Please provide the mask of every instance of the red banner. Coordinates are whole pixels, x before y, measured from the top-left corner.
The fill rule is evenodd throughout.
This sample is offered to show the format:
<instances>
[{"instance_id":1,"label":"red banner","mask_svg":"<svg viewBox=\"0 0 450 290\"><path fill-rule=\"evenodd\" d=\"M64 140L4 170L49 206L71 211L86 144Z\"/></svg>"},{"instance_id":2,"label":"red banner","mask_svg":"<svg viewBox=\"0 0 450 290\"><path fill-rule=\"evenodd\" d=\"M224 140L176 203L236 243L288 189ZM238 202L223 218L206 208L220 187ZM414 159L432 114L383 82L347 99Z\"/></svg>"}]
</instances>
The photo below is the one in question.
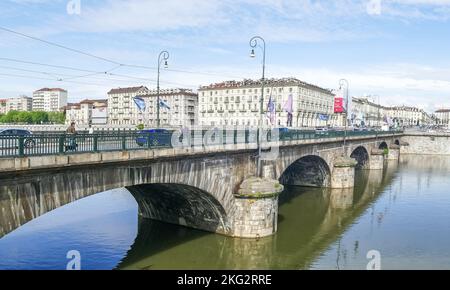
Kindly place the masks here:
<instances>
[{"instance_id":1,"label":"red banner","mask_svg":"<svg viewBox=\"0 0 450 290\"><path fill-rule=\"evenodd\" d=\"M343 99L344 98L335 98L334 107L334 113L342 113L344 112Z\"/></svg>"}]
</instances>

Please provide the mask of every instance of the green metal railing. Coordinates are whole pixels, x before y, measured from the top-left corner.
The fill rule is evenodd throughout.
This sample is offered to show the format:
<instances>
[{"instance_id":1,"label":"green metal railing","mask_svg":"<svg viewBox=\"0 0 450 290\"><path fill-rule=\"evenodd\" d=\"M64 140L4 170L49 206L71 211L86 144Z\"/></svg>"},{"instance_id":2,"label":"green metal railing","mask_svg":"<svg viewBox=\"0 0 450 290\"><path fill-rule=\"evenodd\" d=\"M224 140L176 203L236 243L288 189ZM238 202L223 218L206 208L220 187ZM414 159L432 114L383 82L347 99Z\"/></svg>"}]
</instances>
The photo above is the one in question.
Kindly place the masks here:
<instances>
[{"instance_id":1,"label":"green metal railing","mask_svg":"<svg viewBox=\"0 0 450 290\"><path fill-rule=\"evenodd\" d=\"M73 135L67 134L42 133L25 136L0 136L0 158L12 157L38 156L64 154L72 154L96 152L121 151L147 149L172 148L172 131L160 133L118 132L112 133L105 132L92 134L85 133ZM257 141L257 129L253 130L238 130L230 131L224 130L222 134L218 134L223 131L190 131L179 136L177 141L181 144L189 133L189 138L188 146L202 146L228 144L255 144ZM326 131L320 132L312 130L289 130L279 132L279 141L288 141L339 138L344 138L344 131ZM355 137L374 136L372 137L394 135L404 132L400 131L347 131L347 138ZM267 140L270 140L270 133Z\"/></svg>"}]
</instances>

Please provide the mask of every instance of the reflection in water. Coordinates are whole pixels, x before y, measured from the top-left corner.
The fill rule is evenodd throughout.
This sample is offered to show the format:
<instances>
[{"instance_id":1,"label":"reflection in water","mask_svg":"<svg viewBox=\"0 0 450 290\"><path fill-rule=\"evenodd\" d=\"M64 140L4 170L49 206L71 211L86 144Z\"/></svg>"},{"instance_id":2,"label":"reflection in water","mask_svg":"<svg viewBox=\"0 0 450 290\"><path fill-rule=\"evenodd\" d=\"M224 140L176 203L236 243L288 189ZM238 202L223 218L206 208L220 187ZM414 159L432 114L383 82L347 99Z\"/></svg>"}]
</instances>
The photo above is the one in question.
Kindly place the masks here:
<instances>
[{"instance_id":1,"label":"reflection in water","mask_svg":"<svg viewBox=\"0 0 450 290\"><path fill-rule=\"evenodd\" d=\"M355 188L351 190L336 190L287 186L285 191L280 197L279 226L277 235L257 240L236 239L137 217L137 207L131 196L125 191L97 195L71 204L35 220L0 240L0 269L23 269L36 268L65 269L65 254L67 250L80 249L85 262L85 268L94 269L316 269L365 269L367 264L366 253L373 249L380 251L382 259L382 268L450 268L450 234L447 223L450 217L450 195L446 192L450 185L450 157L438 157L402 156L400 162L388 162L384 170L369 171L365 170L357 171ZM120 195L120 201L113 207L111 199ZM81 215L86 218L72 219ZM85 214L93 211L95 216ZM61 221L54 225L55 220Z\"/></svg>"},{"instance_id":2,"label":"reflection in water","mask_svg":"<svg viewBox=\"0 0 450 290\"><path fill-rule=\"evenodd\" d=\"M360 171L358 175L358 187L353 190L336 190L288 186L280 198L280 206L279 229L277 235L257 240L235 239L176 227L172 228L165 224L147 220L140 220L138 237L125 258L119 265L119 269L218 269L299 269L308 268L315 257L321 253L345 228L349 226L355 217L363 212L368 203L375 197L373 187L380 174L369 171Z\"/></svg>"}]
</instances>

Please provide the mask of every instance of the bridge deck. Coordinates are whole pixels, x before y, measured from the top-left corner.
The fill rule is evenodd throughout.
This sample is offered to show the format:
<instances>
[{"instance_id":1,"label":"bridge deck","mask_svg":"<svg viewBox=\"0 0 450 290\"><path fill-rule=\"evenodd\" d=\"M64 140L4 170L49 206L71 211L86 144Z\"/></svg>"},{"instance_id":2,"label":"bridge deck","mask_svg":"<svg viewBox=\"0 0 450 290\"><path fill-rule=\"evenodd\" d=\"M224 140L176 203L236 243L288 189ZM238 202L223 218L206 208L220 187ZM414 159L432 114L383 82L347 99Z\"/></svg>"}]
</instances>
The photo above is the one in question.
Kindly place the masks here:
<instances>
[{"instance_id":1,"label":"bridge deck","mask_svg":"<svg viewBox=\"0 0 450 290\"><path fill-rule=\"evenodd\" d=\"M68 150L68 143L72 136L66 135L33 135L29 137L6 136L0 137L0 142L4 142L0 148L0 172L24 171L38 169L67 167L80 165L148 160L163 158L170 158L186 156L214 154L232 152L257 150L256 131L225 131L216 138L209 136L210 143L204 141L206 132L191 132L192 139L183 146L172 146L169 136L163 134L156 135L148 134L144 135L135 133L125 134L85 134L76 136L75 141L79 146L74 150ZM262 145L266 148L329 143L342 143L344 136L344 132L315 133L314 131L305 131L293 130L288 132L281 132L276 141L267 141ZM347 132L347 141L396 137L403 136L403 131L391 131L375 132ZM24 145L28 142L35 142L28 148ZM15 146L4 146L13 142L17 142ZM164 141L157 144L153 140ZM139 145L144 139L148 141Z\"/></svg>"}]
</instances>

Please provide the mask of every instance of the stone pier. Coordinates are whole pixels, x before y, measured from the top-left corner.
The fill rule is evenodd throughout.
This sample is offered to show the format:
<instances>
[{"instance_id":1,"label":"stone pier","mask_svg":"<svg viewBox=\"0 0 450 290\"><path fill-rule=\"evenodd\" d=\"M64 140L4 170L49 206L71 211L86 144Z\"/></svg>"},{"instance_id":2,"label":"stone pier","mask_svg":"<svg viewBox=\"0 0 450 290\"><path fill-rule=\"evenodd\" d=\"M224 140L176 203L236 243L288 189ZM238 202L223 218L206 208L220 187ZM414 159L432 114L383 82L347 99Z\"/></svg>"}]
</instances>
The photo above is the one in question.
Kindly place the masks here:
<instances>
[{"instance_id":1,"label":"stone pier","mask_svg":"<svg viewBox=\"0 0 450 290\"><path fill-rule=\"evenodd\" d=\"M409 149L410 144L408 142L402 141L400 143L400 154L408 154L410 150Z\"/></svg>"},{"instance_id":2,"label":"stone pier","mask_svg":"<svg viewBox=\"0 0 450 290\"><path fill-rule=\"evenodd\" d=\"M386 160L398 160L400 155L400 146L395 144L393 144L389 146L389 151L386 157Z\"/></svg>"},{"instance_id":3,"label":"stone pier","mask_svg":"<svg viewBox=\"0 0 450 290\"><path fill-rule=\"evenodd\" d=\"M353 203L354 188L342 188L340 189L331 189L330 196L330 207L334 209L347 209L352 207Z\"/></svg>"},{"instance_id":4,"label":"stone pier","mask_svg":"<svg viewBox=\"0 0 450 290\"><path fill-rule=\"evenodd\" d=\"M335 160L333 168L331 175L331 188L337 189L340 188L353 188L354 186L355 166L356 168L357 163L355 159L347 157L340 157Z\"/></svg>"},{"instance_id":5,"label":"stone pier","mask_svg":"<svg viewBox=\"0 0 450 290\"><path fill-rule=\"evenodd\" d=\"M272 179L252 177L246 180L242 183L238 192L235 196L235 201L236 211L234 217L233 236L243 238L258 238L272 235L276 233L277 229L278 207L278 197L284 188L278 181Z\"/></svg>"},{"instance_id":6,"label":"stone pier","mask_svg":"<svg viewBox=\"0 0 450 290\"><path fill-rule=\"evenodd\" d=\"M373 170L382 170L384 167L384 157L385 153L384 150L378 149L372 149L369 161L369 164L368 169Z\"/></svg>"}]
</instances>

